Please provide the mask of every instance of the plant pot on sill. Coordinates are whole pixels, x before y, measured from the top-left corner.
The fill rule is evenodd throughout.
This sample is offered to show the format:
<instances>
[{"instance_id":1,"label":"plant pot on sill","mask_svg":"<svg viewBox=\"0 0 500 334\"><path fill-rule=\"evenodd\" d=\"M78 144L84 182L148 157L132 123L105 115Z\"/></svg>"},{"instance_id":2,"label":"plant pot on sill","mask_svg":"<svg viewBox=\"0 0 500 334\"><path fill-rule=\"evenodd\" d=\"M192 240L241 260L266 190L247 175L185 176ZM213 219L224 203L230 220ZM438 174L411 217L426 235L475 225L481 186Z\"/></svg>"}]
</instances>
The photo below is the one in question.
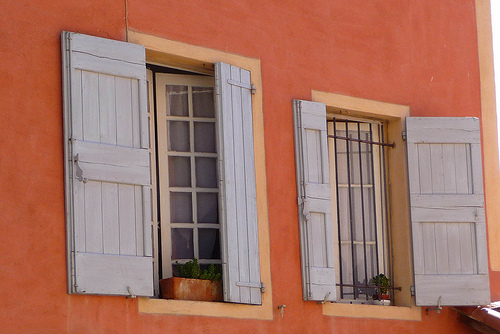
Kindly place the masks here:
<instances>
[{"instance_id":1,"label":"plant pot on sill","mask_svg":"<svg viewBox=\"0 0 500 334\"><path fill-rule=\"evenodd\" d=\"M197 279L174 277L160 280L160 289L161 287L162 298L167 299L203 301L223 301L222 288L222 281L214 281L201 279Z\"/></svg>"},{"instance_id":2,"label":"plant pot on sill","mask_svg":"<svg viewBox=\"0 0 500 334\"><path fill-rule=\"evenodd\" d=\"M390 300L390 295L388 294L383 294L380 296L380 300ZM373 296L373 300L379 300L379 296L376 292Z\"/></svg>"}]
</instances>

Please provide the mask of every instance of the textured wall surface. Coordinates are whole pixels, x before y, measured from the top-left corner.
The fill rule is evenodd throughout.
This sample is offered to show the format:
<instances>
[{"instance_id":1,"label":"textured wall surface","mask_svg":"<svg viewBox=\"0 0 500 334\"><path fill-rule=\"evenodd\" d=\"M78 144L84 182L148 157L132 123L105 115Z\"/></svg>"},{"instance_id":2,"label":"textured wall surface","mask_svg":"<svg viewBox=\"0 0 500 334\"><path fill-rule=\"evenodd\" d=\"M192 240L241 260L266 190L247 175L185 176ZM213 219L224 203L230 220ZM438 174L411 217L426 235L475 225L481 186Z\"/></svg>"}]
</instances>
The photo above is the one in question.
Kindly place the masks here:
<instances>
[{"instance_id":1,"label":"textured wall surface","mask_svg":"<svg viewBox=\"0 0 500 334\"><path fill-rule=\"evenodd\" d=\"M223 1L122 0L52 1L7 0L0 2L0 99L1 103L0 122L0 320L2 333L221 333L361 333L384 328L384 333L468 333L473 331L458 322L455 311L446 308L441 314L423 312L422 321L403 321L326 317L317 304L302 300L293 136L292 99L311 99L311 89L410 106L412 116L481 116L480 82L474 0L336 0L287 0L279 1L257 0ZM132 30L169 39L260 59L262 67L263 101L265 136L274 320L266 321L186 316L139 314L136 300L121 297L79 296L66 294L66 280L60 32L66 30L119 40L126 40L126 24ZM492 296L500 297L500 272L492 272ZM286 303L285 317L281 319L277 307ZM128 5L128 18L124 17L126 1Z\"/></svg>"}]
</instances>

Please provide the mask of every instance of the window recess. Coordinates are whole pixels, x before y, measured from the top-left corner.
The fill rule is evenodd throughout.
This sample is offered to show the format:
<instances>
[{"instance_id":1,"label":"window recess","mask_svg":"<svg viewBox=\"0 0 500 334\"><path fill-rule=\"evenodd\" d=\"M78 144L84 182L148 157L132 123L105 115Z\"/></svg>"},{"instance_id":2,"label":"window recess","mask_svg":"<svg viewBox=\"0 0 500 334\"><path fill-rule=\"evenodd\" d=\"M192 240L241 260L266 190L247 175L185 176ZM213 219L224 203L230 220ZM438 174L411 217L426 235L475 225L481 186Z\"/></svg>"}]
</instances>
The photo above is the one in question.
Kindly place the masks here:
<instances>
[{"instance_id":1,"label":"window recess","mask_svg":"<svg viewBox=\"0 0 500 334\"><path fill-rule=\"evenodd\" d=\"M214 96L214 77L158 73L155 75L157 103L159 149L158 154L158 173L160 196L162 267L162 277L170 277L176 273L176 264L181 264L197 258L202 268L212 263L221 265L218 209L217 154L215 130L216 126Z\"/></svg>"},{"instance_id":2,"label":"window recess","mask_svg":"<svg viewBox=\"0 0 500 334\"><path fill-rule=\"evenodd\" d=\"M390 278L390 271L389 240L387 223L386 154L386 148L391 148L394 144L384 143L384 127L383 122L334 118L328 120L328 140L330 155L330 171L332 207L335 241L338 297L343 300L366 302L381 298L381 294L372 279L375 275L384 274Z\"/></svg>"}]
</instances>

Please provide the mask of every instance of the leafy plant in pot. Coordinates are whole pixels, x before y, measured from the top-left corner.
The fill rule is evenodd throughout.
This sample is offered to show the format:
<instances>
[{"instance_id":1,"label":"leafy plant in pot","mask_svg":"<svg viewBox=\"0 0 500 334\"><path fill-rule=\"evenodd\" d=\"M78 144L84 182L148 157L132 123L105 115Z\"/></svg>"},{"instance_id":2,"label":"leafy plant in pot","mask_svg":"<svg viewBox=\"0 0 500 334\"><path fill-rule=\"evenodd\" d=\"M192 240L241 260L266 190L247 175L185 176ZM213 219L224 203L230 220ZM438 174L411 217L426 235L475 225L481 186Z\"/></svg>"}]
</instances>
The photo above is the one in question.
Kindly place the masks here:
<instances>
[{"instance_id":1,"label":"leafy plant in pot","mask_svg":"<svg viewBox=\"0 0 500 334\"><path fill-rule=\"evenodd\" d=\"M373 296L374 301L375 300L389 300L390 296L387 288L390 287L390 281L383 273L379 273L381 274L375 276L371 279L371 283L376 286L377 286L376 292ZM379 295L380 292L380 297Z\"/></svg>"},{"instance_id":2,"label":"leafy plant in pot","mask_svg":"<svg viewBox=\"0 0 500 334\"><path fill-rule=\"evenodd\" d=\"M202 271L196 258L184 264L178 266L179 277L173 277L160 280L160 286L163 299L168 299L203 301L222 301L222 289L221 274L219 266L212 264Z\"/></svg>"}]
</instances>

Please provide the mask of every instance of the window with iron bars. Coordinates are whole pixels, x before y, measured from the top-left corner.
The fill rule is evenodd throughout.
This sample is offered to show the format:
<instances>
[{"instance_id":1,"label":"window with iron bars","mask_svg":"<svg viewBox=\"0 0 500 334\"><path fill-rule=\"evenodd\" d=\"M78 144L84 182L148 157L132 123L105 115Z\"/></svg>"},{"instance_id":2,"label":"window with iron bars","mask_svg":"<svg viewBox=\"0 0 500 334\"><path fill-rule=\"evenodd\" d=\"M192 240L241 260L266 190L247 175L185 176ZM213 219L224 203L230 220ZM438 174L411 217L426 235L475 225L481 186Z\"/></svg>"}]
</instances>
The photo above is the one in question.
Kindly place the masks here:
<instances>
[{"instance_id":1,"label":"window with iron bars","mask_svg":"<svg viewBox=\"0 0 500 334\"><path fill-rule=\"evenodd\" d=\"M382 301L380 290L375 287L374 276L382 274L390 278L388 221L387 208L386 163L386 150L391 146L384 143L384 124L378 121L340 118L335 117L328 120L328 127L332 212L334 223L336 259L337 295L340 300L387 305L388 301Z\"/></svg>"}]
</instances>

